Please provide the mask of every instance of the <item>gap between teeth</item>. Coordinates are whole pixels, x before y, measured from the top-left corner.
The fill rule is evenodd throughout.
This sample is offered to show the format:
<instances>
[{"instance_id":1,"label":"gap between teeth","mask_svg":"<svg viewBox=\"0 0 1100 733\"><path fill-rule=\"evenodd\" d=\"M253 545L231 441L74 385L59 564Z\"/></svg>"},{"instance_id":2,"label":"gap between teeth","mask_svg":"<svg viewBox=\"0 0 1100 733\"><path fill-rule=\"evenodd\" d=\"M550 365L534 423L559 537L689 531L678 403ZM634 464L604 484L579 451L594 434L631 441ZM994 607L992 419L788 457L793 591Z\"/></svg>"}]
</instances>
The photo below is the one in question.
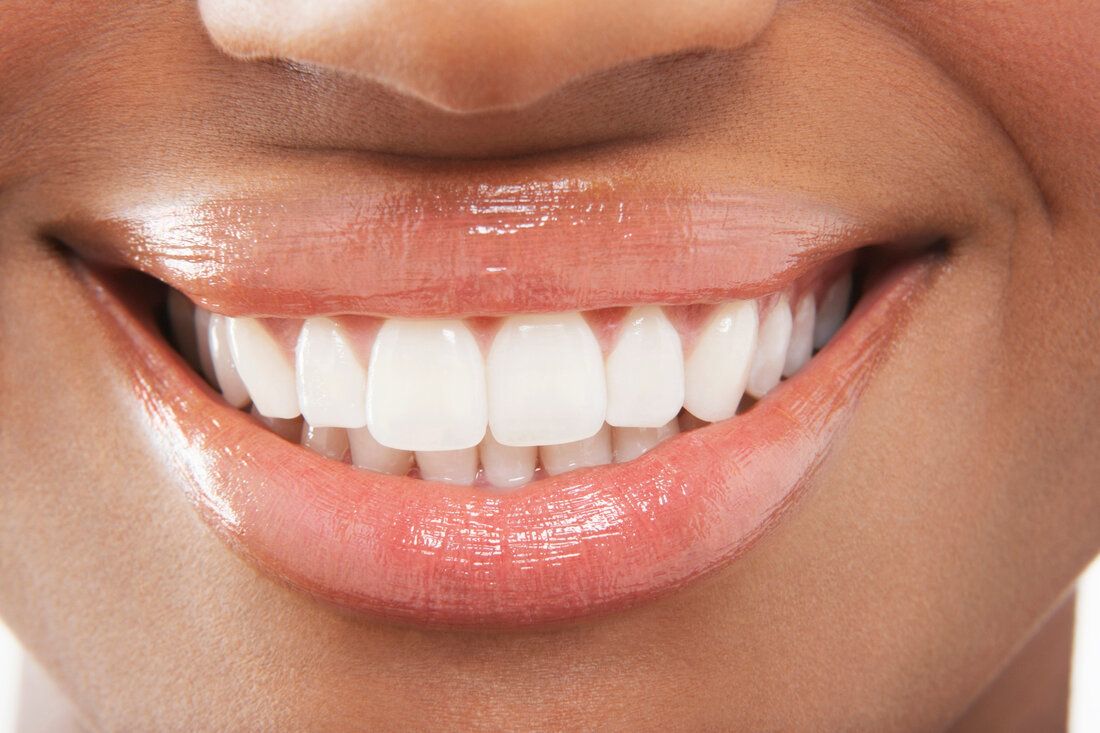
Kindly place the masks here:
<instances>
[{"instance_id":1,"label":"gap between teeth","mask_svg":"<svg viewBox=\"0 0 1100 733\"><path fill-rule=\"evenodd\" d=\"M632 460L683 429L734 417L745 396L757 399L800 370L834 334L847 316L852 284L850 272L826 287L756 299L731 301L687 316L673 308L641 306L626 310L619 321L600 321L577 312L515 315L499 319L489 333L483 324L454 319L315 317L300 323L231 318L197 309L177 291L169 294L168 315L180 351L234 407L248 408L272 431L330 458L382 473L403 475L413 471L423 478L464 485L482 483L502 492L522 487L543 472L554 475L579 468Z\"/></svg>"}]
</instances>

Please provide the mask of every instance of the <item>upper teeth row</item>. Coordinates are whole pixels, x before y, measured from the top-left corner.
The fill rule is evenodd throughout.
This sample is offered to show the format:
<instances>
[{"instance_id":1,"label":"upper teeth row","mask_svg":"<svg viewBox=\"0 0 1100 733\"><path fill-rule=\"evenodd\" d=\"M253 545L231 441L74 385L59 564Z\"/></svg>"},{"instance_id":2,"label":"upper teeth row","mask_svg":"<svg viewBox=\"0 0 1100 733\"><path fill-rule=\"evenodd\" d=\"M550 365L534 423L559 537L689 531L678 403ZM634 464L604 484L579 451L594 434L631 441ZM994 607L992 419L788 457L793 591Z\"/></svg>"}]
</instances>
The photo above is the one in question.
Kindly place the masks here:
<instances>
[{"instance_id":1,"label":"upper teeth row","mask_svg":"<svg viewBox=\"0 0 1100 733\"><path fill-rule=\"evenodd\" d=\"M469 324L463 320L390 318L382 322L367 355L363 337L339 319L318 316L303 321L293 350L257 319L196 312L199 357L208 378L219 386L226 400L239 408L252 402L256 411L270 418L303 418L313 428L365 428L381 447L403 451L457 451L479 445L490 431L494 444L515 447L559 445L592 438L607 424L615 427L658 428L670 423L683 408L703 421L713 422L734 416L744 393L758 398L802 367L842 323L847 311L852 277L844 275L829 287L818 306L812 291L803 294L792 304L788 294L761 300L737 300L718 305L702 323L687 354L680 335L660 306L639 306L629 311L606 358L589 322L578 312L515 315L503 318L485 353Z\"/></svg>"}]
</instances>

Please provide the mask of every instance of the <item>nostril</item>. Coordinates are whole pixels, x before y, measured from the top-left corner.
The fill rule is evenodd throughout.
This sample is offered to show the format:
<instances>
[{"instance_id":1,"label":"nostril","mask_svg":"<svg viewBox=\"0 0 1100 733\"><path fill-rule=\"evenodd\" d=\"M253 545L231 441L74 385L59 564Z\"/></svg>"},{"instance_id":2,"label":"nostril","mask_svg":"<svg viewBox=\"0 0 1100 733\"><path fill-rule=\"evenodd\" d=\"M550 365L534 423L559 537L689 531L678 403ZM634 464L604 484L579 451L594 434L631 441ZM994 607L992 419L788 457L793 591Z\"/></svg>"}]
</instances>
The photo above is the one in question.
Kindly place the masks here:
<instances>
[{"instance_id":1,"label":"nostril","mask_svg":"<svg viewBox=\"0 0 1100 733\"><path fill-rule=\"evenodd\" d=\"M472 113L525 107L578 78L652 58L694 50L735 48L750 42L767 26L777 0L667 2L614 0L586 3L582 9L567 0L533 0L522 4L493 0L459 4L442 0L349 0L320 4L305 0L200 0L199 8L210 37L224 52L242 59L282 59L369 78L446 111Z\"/></svg>"}]
</instances>

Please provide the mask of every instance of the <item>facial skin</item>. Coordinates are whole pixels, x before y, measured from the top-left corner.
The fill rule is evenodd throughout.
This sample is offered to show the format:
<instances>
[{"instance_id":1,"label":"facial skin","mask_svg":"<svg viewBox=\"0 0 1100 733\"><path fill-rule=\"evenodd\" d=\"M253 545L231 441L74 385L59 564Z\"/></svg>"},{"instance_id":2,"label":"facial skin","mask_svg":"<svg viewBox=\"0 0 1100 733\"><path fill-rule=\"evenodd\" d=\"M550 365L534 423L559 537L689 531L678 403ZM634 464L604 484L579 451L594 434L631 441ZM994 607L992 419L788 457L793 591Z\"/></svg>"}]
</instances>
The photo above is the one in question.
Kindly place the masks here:
<instances>
[{"instance_id":1,"label":"facial skin","mask_svg":"<svg viewBox=\"0 0 1100 733\"><path fill-rule=\"evenodd\" d=\"M0 441L0 613L96 730L606 729L936 730L951 726L1058 604L1100 546L1100 452L1100 261L1094 256L1100 229L1100 7L1087 0L1042 3L864 2L596 3L583 17L568 3L340 3L330 16L310 15L307 2L7 2L0 34ZM80 283L44 233L68 216L179 195L200 181L238 185L353 170L432 176L434 165L514 177L626 171L669 186L685 175L804 192L942 234L949 242L948 264L922 299L861 402L854 422L798 506L748 554L685 590L627 612L547 630L501 633L428 631L343 615L262 576L225 549L188 507L155 436L148 434Z\"/></svg>"}]
</instances>

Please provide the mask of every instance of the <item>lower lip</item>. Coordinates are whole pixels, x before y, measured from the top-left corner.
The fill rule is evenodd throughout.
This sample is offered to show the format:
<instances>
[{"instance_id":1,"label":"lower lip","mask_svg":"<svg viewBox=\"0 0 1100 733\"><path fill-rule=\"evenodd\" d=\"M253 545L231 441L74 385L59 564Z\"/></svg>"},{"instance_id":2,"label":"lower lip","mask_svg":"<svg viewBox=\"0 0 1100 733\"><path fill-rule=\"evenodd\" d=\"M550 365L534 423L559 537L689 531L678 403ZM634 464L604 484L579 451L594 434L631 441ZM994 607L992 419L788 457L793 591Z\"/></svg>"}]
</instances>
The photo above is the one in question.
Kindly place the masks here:
<instances>
[{"instance_id":1,"label":"lower lip","mask_svg":"<svg viewBox=\"0 0 1100 733\"><path fill-rule=\"evenodd\" d=\"M934 271L930 260L917 260L899 269L865 295L843 328L797 377L783 383L743 416L679 435L630 463L587 469L541 480L509 495L361 471L285 442L220 401L158 336L153 325L139 319L93 274L81 268L135 396L152 428L148 432L167 465L173 466L202 517L231 547L271 575L322 600L355 612L425 625L448 627L513 627L552 623L628 608L678 588L744 553L802 494L854 412L859 397Z\"/></svg>"}]
</instances>

